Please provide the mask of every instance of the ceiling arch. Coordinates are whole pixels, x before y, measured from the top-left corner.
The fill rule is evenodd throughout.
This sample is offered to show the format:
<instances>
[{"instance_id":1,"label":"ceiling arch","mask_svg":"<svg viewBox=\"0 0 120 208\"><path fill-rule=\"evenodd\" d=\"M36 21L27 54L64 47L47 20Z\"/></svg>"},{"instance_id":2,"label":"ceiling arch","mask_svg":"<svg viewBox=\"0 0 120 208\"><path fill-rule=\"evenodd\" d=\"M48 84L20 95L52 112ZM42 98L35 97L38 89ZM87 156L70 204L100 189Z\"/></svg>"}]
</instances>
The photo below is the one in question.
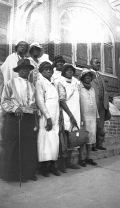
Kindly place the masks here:
<instances>
[{"instance_id":1,"label":"ceiling arch","mask_svg":"<svg viewBox=\"0 0 120 208\"><path fill-rule=\"evenodd\" d=\"M113 9L119 11L120 13L120 0L108 0L108 1Z\"/></svg>"}]
</instances>

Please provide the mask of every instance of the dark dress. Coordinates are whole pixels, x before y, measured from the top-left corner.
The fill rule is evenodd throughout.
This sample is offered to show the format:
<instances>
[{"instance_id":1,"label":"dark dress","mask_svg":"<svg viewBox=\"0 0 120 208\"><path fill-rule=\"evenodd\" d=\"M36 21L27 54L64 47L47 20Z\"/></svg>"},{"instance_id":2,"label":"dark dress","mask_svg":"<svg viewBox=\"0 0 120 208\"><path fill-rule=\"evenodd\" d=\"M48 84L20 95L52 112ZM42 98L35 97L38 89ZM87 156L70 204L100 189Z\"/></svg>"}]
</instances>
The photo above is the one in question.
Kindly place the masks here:
<instances>
[{"instance_id":1,"label":"dark dress","mask_svg":"<svg viewBox=\"0 0 120 208\"><path fill-rule=\"evenodd\" d=\"M20 170L19 145L19 121L17 117L16 117L14 113L7 113L6 124L5 129L5 133L3 141L2 153L1 158L0 177L4 180L9 181L13 180L17 181L19 180ZM20 122L20 145L21 165L21 176L24 178L28 179L32 179L36 173L37 163L37 136L35 131L34 130L35 123L34 116L33 114L24 113L24 115L21 121Z\"/></svg>"}]
</instances>

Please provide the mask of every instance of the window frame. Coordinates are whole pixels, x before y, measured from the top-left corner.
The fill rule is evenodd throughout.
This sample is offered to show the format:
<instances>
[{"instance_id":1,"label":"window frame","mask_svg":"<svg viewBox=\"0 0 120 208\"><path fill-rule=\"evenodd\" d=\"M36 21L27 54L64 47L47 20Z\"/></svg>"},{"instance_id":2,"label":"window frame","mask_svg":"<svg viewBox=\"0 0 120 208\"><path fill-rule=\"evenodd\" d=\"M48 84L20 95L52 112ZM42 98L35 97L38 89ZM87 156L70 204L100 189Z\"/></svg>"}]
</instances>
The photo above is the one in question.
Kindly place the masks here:
<instances>
[{"instance_id":1,"label":"window frame","mask_svg":"<svg viewBox=\"0 0 120 208\"><path fill-rule=\"evenodd\" d=\"M100 18L100 23L103 24L104 28L107 29L108 32L111 39L112 45L111 44L112 50L112 70L113 68L112 74L105 72L105 59L104 48L104 44L108 44L104 42L104 32L102 37L101 35L101 40L100 44L101 44L100 48L101 60L100 59L101 63L101 73L107 76L114 77L116 77L115 64L115 43L113 34L111 30L105 22ZM71 41L72 49L72 63L76 68L77 56L77 44L72 42ZM87 43L87 64L90 65L90 61L92 57L92 43ZM65 14L65 12L69 12L69 9L68 8L66 9L61 12L60 19L62 18L63 14ZM60 24L59 31L62 29L60 28L65 28L65 26L61 24L61 21ZM59 33L60 36L60 32ZM69 14L70 16L70 13Z\"/></svg>"}]
</instances>

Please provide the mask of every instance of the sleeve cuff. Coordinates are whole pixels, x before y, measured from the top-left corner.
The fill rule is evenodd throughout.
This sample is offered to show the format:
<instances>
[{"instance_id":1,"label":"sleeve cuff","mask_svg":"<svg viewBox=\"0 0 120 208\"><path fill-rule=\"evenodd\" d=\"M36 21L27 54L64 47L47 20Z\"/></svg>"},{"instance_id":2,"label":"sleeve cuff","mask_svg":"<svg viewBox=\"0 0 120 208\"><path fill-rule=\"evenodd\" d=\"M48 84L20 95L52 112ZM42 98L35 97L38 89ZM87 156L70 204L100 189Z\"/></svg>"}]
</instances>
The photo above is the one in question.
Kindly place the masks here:
<instances>
[{"instance_id":1,"label":"sleeve cuff","mask_svg":"<svg viewBox=\"0 0 120 208\"><path fill-rule=\"evenodd\" d=\"M16 113L15 112L18 107L16 106L12 109L12 112Z\"/></svg>"}]
</instances>

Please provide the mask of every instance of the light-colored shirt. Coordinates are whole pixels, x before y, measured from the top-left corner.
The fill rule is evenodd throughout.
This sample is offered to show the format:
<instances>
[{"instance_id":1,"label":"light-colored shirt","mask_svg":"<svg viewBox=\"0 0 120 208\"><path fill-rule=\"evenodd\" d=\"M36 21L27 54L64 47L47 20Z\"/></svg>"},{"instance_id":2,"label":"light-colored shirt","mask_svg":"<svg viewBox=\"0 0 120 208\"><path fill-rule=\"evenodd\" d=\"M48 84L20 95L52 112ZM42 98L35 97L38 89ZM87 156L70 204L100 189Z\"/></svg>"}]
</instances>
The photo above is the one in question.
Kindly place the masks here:
<instances>
[{"instance_id":1,"label":"light-colored shirt","mask_svg":"<svg viewBox=\"0 0 120 208\"><path fill-rule=\"evenodd\" d=\"M22 59L21 58L18 54L17 56L17 53L13 53L9 55L5 61L1 66L1 71L3 75L4 80L4 84L8 84L6 83L11 79L18 77L18 73L15 73L13 70L13 68L17 67L18 60Z\"/></svg>"},{"instance_id":2,"label":"light-colored shirt","mask_svg":"<svg viewBox=\"0 0 120 208\"><path fill-rule=\"evenodd\" d=\"M54 70L54 72L52 76L52 81L57 82L58 82L58 80L61 76L62 71L61 73L61 71Z\"/></svg>"},{"instance_id":3,"label":"light-colored shirt","mask_svg":"<svg viewBox=\"0 0 120 208\"><path fill-rule=\"evenodd\" d=\"M51 79L56 85L57 87L60 79L61 81L61 76L62 72L60 71L58 71L55 69ZM80 82L74 77L72 77L72 80L76 81L78 83Z\"/></svg>"},{"instance_id":4,"label":"light-colored shirt","mask_svg":"<svg viewBox=\"0 0 120 208\"><path fill-rule=\"evenodd\" d=\"M80 128L81 121L80 108L80 100L79 85L79 81L77 79L73 78L71 80L69 79L64 78L66 77L61 76L60 80L59 78L58 88L59 100L61 101L65 101L69 109L76 120L77 122L78 127ZM64 110L63 112L64 122L64 126L65 130L70 131L72 130L72 126L71 123L70 118L66 112Z\"/></svg>"},{"instance_id":5,"label":"light-colored shirt","mask_svg":"<svg viewBox=\"0 0 120 208\"><path fill-rule=\"evenodd\" d=\"M38 78L39 73L39 69L40 63L41 63L39 59L38 58L38 62L35 62L32 57L27 58L30 60L30 64L34 66L34 68L30 73L29 77L29 81L35 85L36 82Z\"/></svg>"},{"instance_id":6,"label":"light-colored shirt","mask_svg":"<svg viewBox=\"0 0 120 208\"><path fill-rule=\"evenodd\" d=\"M52 84L53 83L49 81L41 75L42 79L38 79L35 86L36 88L36 102L37 104L39 109L46 118L47 119L49 119L51 117L46 105L46 100L48 100L52 98L53 96L54 98L54 95L52 91L53 90L49 91L49 89L51 89L51 86L54 88L56 87L51 85L54 85ZM48 96L48 91L49 93L49 94ZM46 97L51 97L49 98Z\"/></svg>"},{"instance_id":7,"label":"light-colored shirt","mask_svg":"<svg viewBox=\"0 0 120 208\"><path fill-rule=\"evenodd\" d=\"M15 112L17 108L21 108L21 110L25 113L31 113L31 115L36 107L35 102L35 90L34 85L27 80L20 77L18 77L13 79L12 79L8 81L6 85L4 86L2 95L1 100L1 105L5 111L10 113Z\"/></svg>"},{"instance_id":8,"label":"light-colored shirt","mask_svg":"<svg viewBox=\"0 0 120 208\"><path fill-rule=\"evenodd\" d=\"M41 63L40 59L38 59L38 62L34 61L35 60L31 57L27 58L30 60L30 64L34 66L34 68L39 69L39 66Z\"/></svg>"}]
</instances>

